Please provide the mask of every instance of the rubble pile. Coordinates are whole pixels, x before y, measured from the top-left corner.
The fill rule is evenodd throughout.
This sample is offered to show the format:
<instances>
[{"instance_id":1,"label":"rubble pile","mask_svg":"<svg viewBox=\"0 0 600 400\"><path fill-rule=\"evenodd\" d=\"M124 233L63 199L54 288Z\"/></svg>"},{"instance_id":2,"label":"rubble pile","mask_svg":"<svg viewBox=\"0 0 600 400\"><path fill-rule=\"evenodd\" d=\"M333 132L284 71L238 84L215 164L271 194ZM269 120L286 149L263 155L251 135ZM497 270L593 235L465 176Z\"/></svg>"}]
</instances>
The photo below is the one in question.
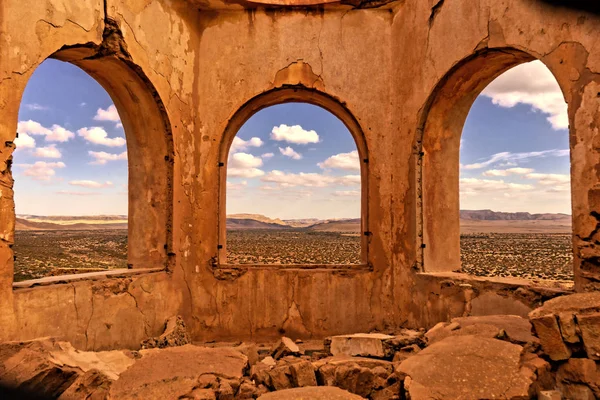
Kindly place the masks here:
<instances>
[{"instance_id":1,"label":"rubble pile","mask_svg":"<svg viewBox=\"0 0 600 400\"><path fill-rule=\"evenodd\" d=\"M548 301L541 307L531 312L529 317L536 333L540 340L543 351L554 363L557 368L556 383L558 391L567 399L600 399L600 292L590 292L558 297Z\"/></svg>"},{"instance_id":2,"label":"rubble pile","mask_svg":"<svg viewBox=\"0 0 600 400\"><path fill-rule=\"evenodd\" d=\"M362 333L329 337L323 341L301 341L282 336L275 344L237 343L190 344L181 319L175 316L167 321L165 334L143 342L140 351L118 350L99 352L78 351L68 343L49 338L0 344L0 385L12 388L19 394L30 393L61 399L149 399L153 398L211 400L276 399L358 399L385 400L447 398L500 399L592 399L600 397L599 347L600 327L597 319L600 312L600 293L564 296L549 301L530 315L531 320L516 316L502 315L462 317L438 324L428 331L404 329L394 334Z\"/></svg>"}]
</instances>

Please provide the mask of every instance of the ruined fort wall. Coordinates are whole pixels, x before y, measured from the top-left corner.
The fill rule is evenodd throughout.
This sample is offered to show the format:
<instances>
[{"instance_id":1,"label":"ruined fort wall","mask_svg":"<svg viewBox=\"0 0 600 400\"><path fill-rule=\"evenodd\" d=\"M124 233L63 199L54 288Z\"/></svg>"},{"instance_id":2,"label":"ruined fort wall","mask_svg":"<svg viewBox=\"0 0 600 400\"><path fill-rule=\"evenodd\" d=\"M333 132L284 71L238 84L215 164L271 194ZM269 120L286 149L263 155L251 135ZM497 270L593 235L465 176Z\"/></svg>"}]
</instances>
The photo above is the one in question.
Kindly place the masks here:
<instances>
[{"instance_id":1,"label":"ruined fort wall","mask_svg":"<svg viewBox=\"0 0 600 400\"><path fill-rule=\"evenodd\" d=\"M143 338L158 334L166 317L181 313L196 339L257 339L287 334L300 337L319 337L339 333L392 329L401 325L429 326L453 316L505 312L522 315L556 293L529 289L524 282L490 282L454 274L458 252L458 147L462 123L476 95L498 74L518 63L539 57L556 76L570 108L575 246L577 281L579 290L597 289L596 216L597 152L595 142L600 122L600 49L597 43L600 19L589 14L553 8L536 1L449 0L436 2L414 0L370 10L351 10L347 6L310 10L195 10L187 1L139 1L75 2L68 0L37 3L26 8L22 1L10 0L0 3L0 233L0 340L58 335L84 348L135 347ZM101 59L91 64L69 53L60 53L95 76L113 96L125 125L129 149L142 166L133 173L154 178L130 184L130 204L150 203L149 218L133 213L130 223L138 233L133 268L160 267L164 272L12 290L12 251L14 216L11 173L7 163L13 148L20 97L34 68L65 45L97 49L107 42L106 28L113 20L119 31L112 43L127 49L111 53L111 75L103 74ZM259 109L285 90L297 90L297 98L330 107L342 120L353 121L354 133L363 138L362 151L369 158L363 169L366 246L366 264L353 269L237 268L219 263L224 194L221 166L231 125L238 122L238 111L251 102ZM145 129L135 108L153 109ZM128 101L127 87L136 89Z\"/></svg>"}]
</instances>

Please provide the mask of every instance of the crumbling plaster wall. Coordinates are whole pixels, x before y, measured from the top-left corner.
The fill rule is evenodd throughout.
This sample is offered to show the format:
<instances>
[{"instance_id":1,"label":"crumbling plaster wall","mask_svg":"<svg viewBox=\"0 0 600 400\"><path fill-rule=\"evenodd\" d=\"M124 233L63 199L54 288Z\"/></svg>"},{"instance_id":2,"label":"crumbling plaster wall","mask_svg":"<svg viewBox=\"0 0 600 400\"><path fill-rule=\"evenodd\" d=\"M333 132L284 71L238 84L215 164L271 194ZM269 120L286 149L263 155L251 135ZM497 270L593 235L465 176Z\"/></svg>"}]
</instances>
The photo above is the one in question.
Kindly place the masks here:
<instances>
[{"instance_id":1,"label":"crumbling plaster wall","mask_svg":"<svg viewBox=\"0 0 600 400\"><path fill-rule=\"evenodd\" d=\"M534 0L456 0L434 1L407 0L376 9L352 10L345 6L294 10L194 10L188 2L159 0L76 2L69 0L30 2L8 0L0 3L0 143L9 143L1 149L0 246L0 327L0 340L57 334L85 348L135 347L142 338L158 333L166 316L181 313L196 339L265 338L282 334L304 337L393 328L401 325L428 326L456 315L486 313L498 307L521 315L554 294L521 288L521 284L486 283L450 273L443 276L420 274L420 271L452 271L455 264L422 265L421 240L423 221L434 217L450 236L457 234L458 224L441 225L446 219L420 203L428 187L453 184L419 174L420 160L422 135L430 107L452 69L475 54L484 54L488 48L515 48L543 60L557 78L569 103L573 168L574 239L579 290L597 289L596 217L597 152L595 142L600 119L598 102L600 62L599 18L585 13L556 9ZM155 89L168 118L172 137L172 212L166 271L152 274L16 290L11 289L14 216L11 175L6 163L11 152L21 95L34 68L64 45L102 44L106 16L117 23L131 59ZM356 119L364 133L369 159L366 209L368 216L368 267L353 270L249 269L224 269L214 264L219 245L219 164L224 131L239 107L262 93L289 86L304 90L318 90L339 101ZM444 173L458 182L458 166L449 154ZM445 244L435 251L453 253ZM459 141L461 132L444 141ZM461 103L468 113L468 98ZM430 241L425 249L439 247Z\"/></svg>"}]
</instances>

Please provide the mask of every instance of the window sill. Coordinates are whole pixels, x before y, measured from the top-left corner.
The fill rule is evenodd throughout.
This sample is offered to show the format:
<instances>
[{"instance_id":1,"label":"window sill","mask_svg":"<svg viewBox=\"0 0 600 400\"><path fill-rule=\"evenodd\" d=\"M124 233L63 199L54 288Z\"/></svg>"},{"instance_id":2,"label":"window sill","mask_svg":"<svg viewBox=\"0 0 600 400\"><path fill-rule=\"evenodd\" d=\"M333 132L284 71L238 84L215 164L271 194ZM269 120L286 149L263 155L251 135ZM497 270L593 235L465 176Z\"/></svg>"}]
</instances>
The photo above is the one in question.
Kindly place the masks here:
<instances>
[{"instance_id":1,"label":"window sill","mask_svg":"<svg viewBox=\"0 0 600 400\"><path fill-rule=\"evenodd\" d=\"M317 272L332 271L330 272L339 271L372 271L373 269L370 264L217 264L214 269L221 270L269 270L294 271L313 271Z\"/></svg>"},{"instance_id":2,"label":"window sill","mask_svg":"<svg viewBox=\"0 0 600 400\"><path fill-rule=\"evenodd\" d=\"M58 276L54 276L16 282L12 283L13 289L19 289L30 288L38 286L46 286L50 285L68 283L86 280L97 280L116 277L124 277L156 272L165 271L165 268L141 268L137 269L117 269L104 271L65 275Z\"/></svg>"},{"instance_id":3,"label":"window sill","mask_svg":"<svg viewBox=\"0 0 600 400\"><path fill-rule=\"evenodd\" d=\"M517 286L535 288L569 293L573 291L573 285L572 281L542 280L530 280L525 278L511 277L488 277L472 275L458 272L420 272L416 275L441 279L447 279L454 280L466 283L472 282L498 284L509 286Z\"/></svg>"}]
</instances>

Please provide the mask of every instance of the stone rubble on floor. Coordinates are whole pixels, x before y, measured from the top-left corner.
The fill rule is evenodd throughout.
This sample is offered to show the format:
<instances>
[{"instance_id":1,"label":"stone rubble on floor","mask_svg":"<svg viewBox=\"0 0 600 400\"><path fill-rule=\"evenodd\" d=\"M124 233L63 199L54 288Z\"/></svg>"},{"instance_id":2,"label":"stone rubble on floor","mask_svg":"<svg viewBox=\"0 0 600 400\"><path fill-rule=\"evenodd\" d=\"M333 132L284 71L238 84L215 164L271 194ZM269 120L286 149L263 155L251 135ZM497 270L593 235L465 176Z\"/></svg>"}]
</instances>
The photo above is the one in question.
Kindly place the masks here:
<instances>
[{"instance_id":1,"label":"stone rubble on floor","mask_svg":"<svg viewBox=\"0 0 600 400\"><path fill-rule=\"evenodd\" d=\"M0 385L24 392L33 392L60 399L194 399L198 400L301 399L353 399L390 400L411 399L516 399L535 398L546 400L600 398L599 324L594 321L600 311L600 294L570 295L551 300L530 314L530 320L517 316L501 315L462 317L438 324L428 331L403 329L393 333L362 333L334 336L320 342L315 340L295 341L284 336L274 344L244 342L228 343L184 344L189 340L181 317L172 317L166 324L166 331L160 337L144 341L139 351L119 350L100 352L77 351L68 343L51 338L43 338L25 342L0 343Z\"/></svg>"}]
</instances>

